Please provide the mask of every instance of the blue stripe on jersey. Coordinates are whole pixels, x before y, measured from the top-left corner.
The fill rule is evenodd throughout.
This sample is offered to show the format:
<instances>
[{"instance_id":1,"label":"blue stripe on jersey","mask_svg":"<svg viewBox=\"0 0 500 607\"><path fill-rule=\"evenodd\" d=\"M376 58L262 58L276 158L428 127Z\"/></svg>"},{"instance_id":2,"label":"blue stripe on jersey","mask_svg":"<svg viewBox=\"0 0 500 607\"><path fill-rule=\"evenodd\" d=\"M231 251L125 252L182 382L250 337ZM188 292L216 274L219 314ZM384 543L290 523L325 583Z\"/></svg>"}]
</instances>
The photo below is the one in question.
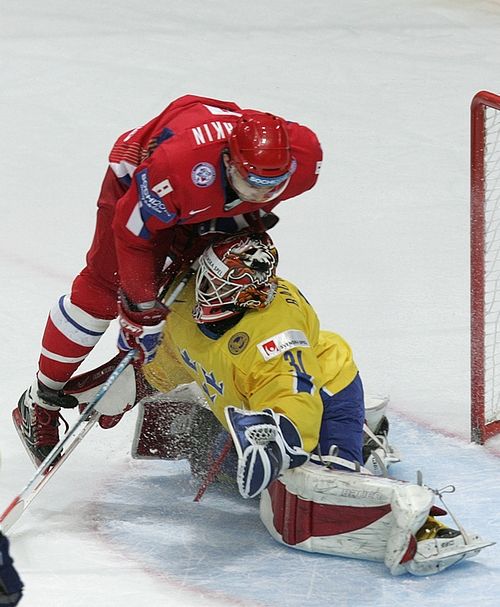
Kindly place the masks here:
<instances>
[{"instance_id":1,"label":"blue stripe on jersey","mask_svg":"<svg viewBox=\"0 0 500 607\"><path fill-rule=\"evenodd\" d=\"M98 332L92 331L83 326L78 323L73 319L71 317L67 312L64 307L64 303L65 296L63 295L59 301L59 308L62 314L67 321L73 326L81 332L91 336L99 337L103 335L104 331Z\"/></svg>"},{"instance_id":2,"label":"blue stripe on jersey","mask_svg":"<svg viewBox=\"0 0 500 607\"><path fill-rule=\"evenodd\" d=\"M187 350L184 349L179 351L182 359L185 364L195 371L196 371L197 365L196 367L196 362L191 359L187 351Z\"/></svg>"},{"instance_id":3,"label":"blue stripe on jersey","mask_svg":"<svg viewBox=\"0 0 500 607\"><path fill-rule=\"evenodd\" d=\"M298 393L302 392L310 394L314 394L314 387L313 376L309 375L305 369L302 357L302 351L297 349L295 358L293 351L290 350L285 352L283 356L289 363L295 372L295 392Z\"/></svg>"},{"instance_id":4,"label":"blue stripe on jersey","mask_svg":"<svg viewBox=\"0 0 500 607\"><path fill-rule=\"evenodd\" d=\"M145 240L149 240L151 238L151 234L149 230L143 225L138 235L141 238ZM142 210L141 212L141 217L142 215ZM144 221L146 220L143 217Z\"/></svg>"},{"instance_id":5,"label":"blue stripe on jersey","mask_svg":"<svg viewBox=\"0 0 500 607\"><path fill-rule=\"evenodd\" d=\"M131 178L128 174L118 178L119 182L127 188L129 188L131 183Z\"/></svg>"},{"instance_id":6,"label":"blue stripe on jersey","mask_svg":"<svg viewBox=\"0 0 500 607\"><path fill-rule=\"evenodd\" d=\"M224 383L222 382L218 383L213 373L213 372L208 373L210 372L206 371L202 366L202 372L204 377L207 384L208 385L214 388L218 393L222 395L224 392Z\"/></svg>"},{"instance_id":7,"label":"blue stripe on jersey","mask_svg":"<svg viewBox=\"0 0 500 607\"><path fill-rule=\"evenodd\" d=\"M173 136L174 132L170 129L166 127L164 128L163 128L159 135L157 137L157 143L159 144L167 140Z\"/></svg>"}]
</instances>

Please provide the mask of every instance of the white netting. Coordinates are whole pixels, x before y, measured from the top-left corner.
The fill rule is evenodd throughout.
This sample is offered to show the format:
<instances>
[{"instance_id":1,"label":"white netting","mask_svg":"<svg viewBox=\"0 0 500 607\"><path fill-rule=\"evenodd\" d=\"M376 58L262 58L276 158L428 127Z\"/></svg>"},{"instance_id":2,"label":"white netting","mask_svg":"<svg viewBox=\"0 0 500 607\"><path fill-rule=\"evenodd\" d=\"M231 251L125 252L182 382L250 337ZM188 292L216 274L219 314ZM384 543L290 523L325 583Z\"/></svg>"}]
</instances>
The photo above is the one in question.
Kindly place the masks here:
<instances>
[{"instance_id":1,"label":"white netting","mask_svg":"<svg viewBox=\"0 0 500 607\"><path fill-rule=\"evenodd\" d=\"M252 445L259 446L265 446L270 442L276 439L277 430L276 426L269 424L257 424L246 429L245 434L247 438Z\"/></svg>"},{"instance_id":2,"label":"white netting","mask_svg":"<svg viewBox=\"0 0 500 607\"><path fill-rule=\"evenodd\" d=\"M485 297L484 305L485 323L485 422L489 423L500 418L500 111L487 107L485 113L485 167L484 171L485 181Z\"/></svg>"}]
</instances>

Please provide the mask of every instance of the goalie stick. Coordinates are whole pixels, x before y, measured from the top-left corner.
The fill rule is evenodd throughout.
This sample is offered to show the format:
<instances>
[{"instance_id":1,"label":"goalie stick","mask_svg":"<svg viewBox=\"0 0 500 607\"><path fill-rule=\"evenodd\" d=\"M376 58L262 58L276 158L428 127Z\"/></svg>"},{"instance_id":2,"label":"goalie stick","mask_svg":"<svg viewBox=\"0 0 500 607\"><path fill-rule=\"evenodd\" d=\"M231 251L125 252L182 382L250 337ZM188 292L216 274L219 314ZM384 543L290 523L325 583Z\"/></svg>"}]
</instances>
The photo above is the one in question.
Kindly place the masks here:
<instances>
[{"instance_id":1,"label":"goalie stick","mask_svg":"<svg viewBox=\"0 0 500 607\"><path fill-rule=\"evenodd\" d=\"M221 452L212 464L205 477L199 487L196 495L193 501L195 502L199 502L208 488L210 484L212 484L220 470L225 459L229 453L233 445L232 437L228 435Z\"/></svg>"},{"instance_id":2,"label":"goalie stick","mask_svg":"<svg viewBox=\"0 0 500 607\"><path fill-rule=\"evenodd\" d=\"M78 445L99 419L99 413L95 408L114 383L132 361L137 351L132 349L122 359L100 388L94 398L85 408L79 417L48 455L22 490L10 503L0 517L0 530L4 532L11 528L19 519L32 501ZM165 302L167 308L171 306L184 288L197 269L197 262L195 262L179 282Z\"/></svg>"}]
</instances>

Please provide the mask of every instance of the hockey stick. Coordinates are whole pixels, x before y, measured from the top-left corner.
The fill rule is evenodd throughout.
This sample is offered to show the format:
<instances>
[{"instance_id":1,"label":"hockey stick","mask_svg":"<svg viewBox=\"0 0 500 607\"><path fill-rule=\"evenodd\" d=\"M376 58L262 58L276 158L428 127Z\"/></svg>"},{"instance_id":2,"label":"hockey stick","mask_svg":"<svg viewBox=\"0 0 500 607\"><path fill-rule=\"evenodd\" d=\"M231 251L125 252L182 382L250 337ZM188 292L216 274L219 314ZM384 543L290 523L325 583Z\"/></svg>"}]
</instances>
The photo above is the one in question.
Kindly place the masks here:
<instances>
[{"instance_id":1,"label":"hockey stick","mask_svg":"<svg viewBox=\"0 0 500 607\"><path fill-rule=\"evenodd\" d=\"M73 425L52 450L38 468L24 488L12 501L0 517L0 528L5 532L14 525L34 498L84 437L98 419L98 412L93 410L116 380L130 363L136 354L135 350L131 350L121 361L106 381L101 387L95 397L87 406ZM64 456L59 457L65 447L74 437L74 439ZM88 419L86 426L77 434L78 429Z\"/></svg>"},{"instance_id":2,"label":"hockey stick","mask_svg":"<svg viewBox=\"0 0 500 607\"><path fill-rule=\"evenodd\" d=\"M201 484L193 501L198 503L208 488L210 484L212 484L220 470L225 459L229 453L233 444L232 437L229 435L225 443L221 452L217 458L212 464L207 474Z\"/></svg>"},{"instance_id":3,"label":"hockey stick","mask_svg":"<svg viewBox=\"0 0 500 607\"><path fill-rule=\"evenodd\" d=\"M96 423L100 414L95 410L96 406L131 362L136 354L136 350L131 350L124 357L101 386L93 400L88 404L74 424L52 450L38 468L33 476L19 494L14 498L6 509L0 516L0 529L5 532L12 527L22 515L31 502L78 445L84 437ZM183 277L165 302L167 308L171 306L198 268L196 262ZM79 432L78 431L84 422L87 422ZM63 450L68 445L66 451L62 454Z\"/></svg>"}]
</instances>

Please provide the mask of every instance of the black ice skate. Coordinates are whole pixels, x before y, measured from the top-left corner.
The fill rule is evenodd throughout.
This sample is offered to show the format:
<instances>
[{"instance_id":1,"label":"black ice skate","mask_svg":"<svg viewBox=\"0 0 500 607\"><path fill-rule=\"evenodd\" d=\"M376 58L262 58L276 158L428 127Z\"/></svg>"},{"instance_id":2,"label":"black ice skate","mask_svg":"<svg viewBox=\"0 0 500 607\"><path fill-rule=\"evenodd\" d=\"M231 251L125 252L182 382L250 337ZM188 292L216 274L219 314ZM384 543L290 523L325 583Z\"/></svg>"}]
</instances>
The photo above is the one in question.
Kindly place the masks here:
<instances>
[{"instance_id":1,"label":"black ice skate","mask_svg":"<svg viewBox=\"0 0 500 607\"><path fill-rule=\"evenodd\" d=\"M12 414L16 429L29 455L37 467L41 464L59 441L59 429L60 419L62 419L67 429L67 425L60 413L60 408L72 408L78 405L76 397L42 387L34 383L21 397L17 407Z\"/></svg>"}]
</instances>

